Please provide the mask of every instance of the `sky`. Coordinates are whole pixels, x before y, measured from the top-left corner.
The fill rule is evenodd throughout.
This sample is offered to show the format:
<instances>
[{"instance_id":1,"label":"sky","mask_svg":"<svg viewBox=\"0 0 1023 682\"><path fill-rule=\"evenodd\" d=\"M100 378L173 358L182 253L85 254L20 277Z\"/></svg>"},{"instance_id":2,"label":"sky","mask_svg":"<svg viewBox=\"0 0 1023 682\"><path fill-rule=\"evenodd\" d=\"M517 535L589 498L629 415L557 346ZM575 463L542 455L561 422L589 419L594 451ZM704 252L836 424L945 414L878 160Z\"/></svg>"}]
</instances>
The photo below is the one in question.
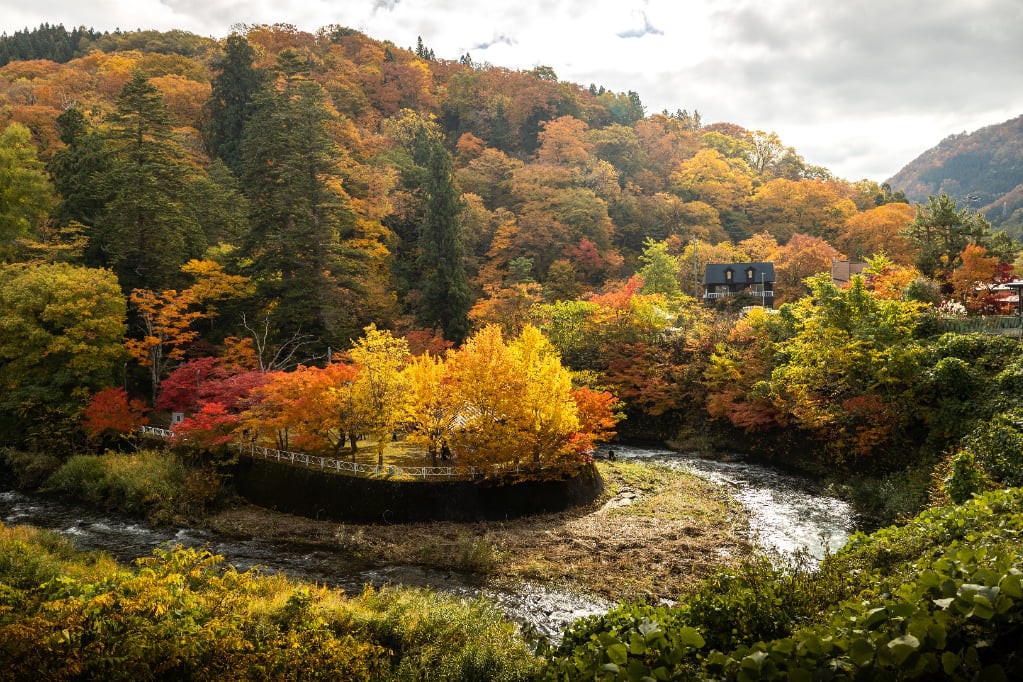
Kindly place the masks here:
<instances>
[{"instance_id":1,"label":"sky","mask_svg":"<svg viewBox=\"0 0 1023 682\"><path fill-rule=\"evenodd\" d=\"M295 0L290 3L259 0L0 0L0 30L8 33L45 23L106 29L180 29L221 39L240 24L287 23L309 32L333 24L355 28L376 39L412 48L420 35L439 59L457 59L468 52L474 62L517 69L551 66L560 80L638 93L648 114L681 109L699 112L705 124L726 120L752 130L775 132L811 164L825 166L840 178L883 181L950 134L970 132L1023 114L1023 0L619 0Z\"/></svg>"}]
</instances>

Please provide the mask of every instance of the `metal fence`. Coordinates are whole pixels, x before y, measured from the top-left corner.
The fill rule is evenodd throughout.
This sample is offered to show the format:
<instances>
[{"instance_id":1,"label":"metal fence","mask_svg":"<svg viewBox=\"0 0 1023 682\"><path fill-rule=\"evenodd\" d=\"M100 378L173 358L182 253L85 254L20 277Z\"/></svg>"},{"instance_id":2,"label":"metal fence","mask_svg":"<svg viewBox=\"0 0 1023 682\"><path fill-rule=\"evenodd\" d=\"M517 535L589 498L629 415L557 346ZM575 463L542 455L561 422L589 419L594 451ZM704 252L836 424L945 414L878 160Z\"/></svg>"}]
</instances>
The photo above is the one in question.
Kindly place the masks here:
<instances>
[{"instance_id":1,"label":"metal fence","mask_svg":"<svg viewBox=\"0 0 1023 682\"><path fill-rule=\"evenodd\" d=\"M253 444L232 443L231 446L242 454L258 458L312 468L320 469L326 472L361 477L382 477L402 479L423 479L436 478L459 479L473 479L487 476L541 472L546 467L514 465L494 465L490 467L415 467L367 464L349 460L267 448ZM174 435L172 430L146 426L142 426L138 430L144 435L167 439Z\"/></svg>"},{"instance_id":2,"label":"metal fence","mask_svg":"<svg viewBox=\"0 0 1023 682\"><path fill-rule=\"evenodd\" d=\"M1006 316L983 316L959 318L939 318L938 325L942 331L960 333L1011 334L1021 329L1021 318L1015 314Z\"/></svg>"}]
</instances>

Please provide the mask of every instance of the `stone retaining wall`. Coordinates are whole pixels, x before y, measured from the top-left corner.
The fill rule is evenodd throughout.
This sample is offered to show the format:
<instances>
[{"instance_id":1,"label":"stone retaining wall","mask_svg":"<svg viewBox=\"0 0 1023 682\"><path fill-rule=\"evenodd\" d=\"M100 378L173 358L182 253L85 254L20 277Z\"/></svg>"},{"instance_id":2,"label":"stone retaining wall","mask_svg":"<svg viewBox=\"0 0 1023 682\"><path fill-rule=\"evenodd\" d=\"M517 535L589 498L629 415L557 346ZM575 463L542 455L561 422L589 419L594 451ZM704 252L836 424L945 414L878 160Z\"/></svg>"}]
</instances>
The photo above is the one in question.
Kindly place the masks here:
<instances>
[{"instance_id":1,"label":"stone retaining wall","mask_svg":"<svg viewBox=\"0 0 1023 682\"><path fill-rule=\"evenodd\" d=\"M281 511L309 517L341 521L361 521L395 523L441 520L460 521L513 518L532 514L560 511L591 502L598 497L603 488L603 482L594 465L585 466L574 476L562 480L517 482L448 480L432 481L389 480L381 478L360 478L327 474L314 470L271 461L243 457L237 466L235 481L237 490L253 504Z\"/></svg>"}]
</instances>

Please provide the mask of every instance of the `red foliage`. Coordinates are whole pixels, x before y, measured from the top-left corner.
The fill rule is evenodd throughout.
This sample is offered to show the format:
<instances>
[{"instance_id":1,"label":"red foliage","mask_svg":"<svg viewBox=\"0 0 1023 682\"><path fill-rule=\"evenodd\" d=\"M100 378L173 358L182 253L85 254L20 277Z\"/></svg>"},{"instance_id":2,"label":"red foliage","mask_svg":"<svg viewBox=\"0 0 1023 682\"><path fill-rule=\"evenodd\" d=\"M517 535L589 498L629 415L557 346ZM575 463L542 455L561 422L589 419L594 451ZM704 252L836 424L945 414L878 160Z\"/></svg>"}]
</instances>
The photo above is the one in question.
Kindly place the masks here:
<instances>
[{"instance_id":1,"label":"red foliage","mask_svg":"<svg viewBox=\"0 0 1023 682\"><path fill-rule=\"evenodd\" d=\"M852 424L848 431L849 444L856 453L862 455L870 454L875 447L888 441L896 423L896 417L890 405L880 396L868 394L847 399L842 402L842 407L848 415Z\"/></svg>"},{"instance_id":2,"label":"red foliage","mask_svg":"<svg viewBox=\"0 0 1023 682\"><path fill-rule=\"evenodd\" d=\"M239 420L239 415L229 413L226 407L222 403L211 402L203 405L201 410L185 419L175 426L173 435L170 440L171 444L176 446L185 445L205 450L212 450L224 447L230 443L233 437L233 430Z\"/></svg>"},{"instance_id":3,"label":"red foliage","mask_svg":"<svg viewBox=\"0 0 1023 682\"><path fill-rule=\"evenodd\" d=\"M590 296L588 300L603 307L618 310L629 310L632 298L637 295L643 284L643 279L636 274L619 287L602 294Z\"/></svg>"},{"instance_id":4,"label":"red foliage","mask_svg":"<svg viewBox=\"0 0 1023 682\"><path fill-rule=\"evenodd\" d=\"M408 332L405 337L409 347L410 353L417 356L425 354L429 354L435 356L442 356L444 352L453 347L454 343L445 339L441 331L437 329L417 329Z\"/></svg>"},{"instance_id":5,"label":"red foliage","mask_svg":"<svg viewBox=\"0 0 1023 682\"><path fill-rule=\"evenodd\" d=\"M138 399L130 400L124 388L109 388L95 394L86 408L82 411L82 426L90 440L96 440L105 435L114 434L120 435L134 432L139 427L148 423L148 419L144 416L145 406L144 402Z\"/></svg>"},{"instance_id":6,"label":"red foliage","mask_svg":"<svg viewBox=\"0 0 1023 682\"><path fill-rule=\"evenodd\" d=\"M256 370L248 370L229 360L214 358L199 358L182 364L168 375L161 385L161 390L156 402L156 409L184 412L197 409L208 403L219 403L229 410L234 411L241 409L250 392L266 382L266 374Z\"/></svg>"},{"instance_id":7,"label":"red foliage","mask_svg":"<svg viewBox=\"0 0 1023 682\"><path fill-rule=\"evenodd\" d=\"M678 382L673 378L677 373L678 368L673 365L667 355L667 349L642 342L621 345L617 350L605 346L604 351L611 356L608 361L607 376L613 383L620 387L621 395L631 406L639 408L649 415L658 416L681 405L682 394Z\"/></svg>"},{"instance_id":8,"label":"red foliage","mask_svg":"<svg viewBox=\"0 0 1023 682\"><path fill-rule=\"evenodd\" d=\"M171 372L160 384L160 392L155 403L155 409L177 412L183 412L194 409L199 405L199 389L204 381L208 381L218 362L217 358L207 357L193 360L183 363Z\"/></svg>"}]
</instances>

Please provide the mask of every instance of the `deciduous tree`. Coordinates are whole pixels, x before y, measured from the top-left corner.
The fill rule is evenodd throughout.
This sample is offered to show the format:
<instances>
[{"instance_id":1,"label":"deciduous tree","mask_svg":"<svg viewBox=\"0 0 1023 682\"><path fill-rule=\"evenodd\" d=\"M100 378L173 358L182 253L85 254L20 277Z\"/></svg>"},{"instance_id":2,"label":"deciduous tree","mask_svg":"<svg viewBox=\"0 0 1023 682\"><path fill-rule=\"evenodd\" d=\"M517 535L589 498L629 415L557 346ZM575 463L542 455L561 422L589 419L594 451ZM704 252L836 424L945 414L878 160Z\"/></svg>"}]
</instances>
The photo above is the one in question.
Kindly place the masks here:
<instances>
[{"instance_id":1,"label":"deciduous tree","mask_svg":"<svg viewBox=\"0 0 1023 682\"><path fill-rule=\"evenodd\" d=\"M404 405L408 398L408 383L403 371L409 359L408 345L404 339L395 337L389 332L371 325L365 329L365 335L357 341L349 353L358 368L358 375L352 388L362 419L361 430L373 437L377 444L378 464L382 465L384 448L391 438L405 411Z\"/></svg>"},{"instance_id":2,"label":"deciduous tree","mask_svg":"<svg viewBox=\"0 0 1023 682\"><path fill-rule=\"evenodd\" d=\"M0 268L0 406L2 428L11 443L34 441L38 444L67 435L63 430L77 423L78 414L90 392L114 384L125 357L122 342L125 331L125 302L112 272L60 263L37 265L12 265Z\"/></svg>"},{"instance_id":3,"label":"deciduous tree","mask_svg":"<svg viewBox=\"0 0 1023 682\"><path fill-rule=\"evenodd\" d=\"M108 388L94 394L82 412L82 428L91 440L98 442L103 438L108 436L129 437L135 433L139 427L149 423L145 414L146 406L142 400L130 398L124 388Z\"/></svg>"},{"instance_id":4,"label":"deciduous tree","mask_svg":"<svg viewBox=\"0 0 1023 682\"><path fill-rule=\"evenodd\" d=\"M0 262L10 262L17 253L16 240L26 238L38 238L41 234L44 221L56 204L53 188L49 181L39 160L28 129L19 124L11 124L0 133Z\"/></svg>"},{"instance_id":5,"label":"deciduous tree","mask_svg":"<svg viewBox=\"0 0 1023 682\"><path fill-rule=\"evenodd\" d=\"M130 338L124 343L128 352L140 365L149 368L153 400L158 396L161 381L171 363L184 357L188 346L194 341L198 333L191 325L202 316L199 311L192 309L196 299L190 290L181 291L167 290L157 293L149 290L137 289L131 293L129 299L140 325L141 338Z\"/></svg>"}]
</instances>

